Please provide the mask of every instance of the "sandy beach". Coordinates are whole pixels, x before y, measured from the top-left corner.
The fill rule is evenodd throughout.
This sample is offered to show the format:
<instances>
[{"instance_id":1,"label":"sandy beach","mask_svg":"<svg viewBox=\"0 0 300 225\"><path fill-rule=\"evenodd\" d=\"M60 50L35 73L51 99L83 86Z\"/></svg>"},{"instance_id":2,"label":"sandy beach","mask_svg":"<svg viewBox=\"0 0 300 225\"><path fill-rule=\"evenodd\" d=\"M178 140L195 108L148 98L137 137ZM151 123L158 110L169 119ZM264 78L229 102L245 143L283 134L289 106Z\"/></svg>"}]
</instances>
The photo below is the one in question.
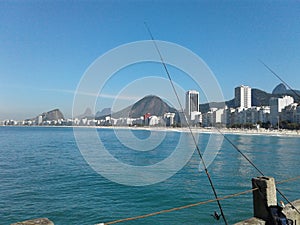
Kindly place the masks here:
<instances>
[{"instance_id":1,"label":"sandy beach","mask_svg":"<svg viewBox=\"0 0 300 225\"><path fill-rule=\"evenodd\" d=\"M212 127L208 128L198 127L192 127L191 129L193 133L214 133L219 134L217 133L227 134L250 135L254 135L277 136L283 136L300 137L300 131L296 130L289 130L279 129L281 130L273 129L262 129L264 128L256 129L245 129L227 128L223 128L217 129ZM166 132L170 131L175 132L190 132L189 128L187 127L182 128L178 127L175 128L171 127L160 127L146 126L142 127L126 126L28 126L30 127L42 127L49 128L54 127L59 128L90 129L115 129L138 130L142 130L157 131ZM26 128L27 126L5 126L1 125L0 127L22 127Z\"/></svg>"},{"instance_id":2,"label":"sandy beach","mask_svg":"<svg viewBox=\"0 0 300 225\"><path fill-rule=\"evenodd\" d=\"M296 130L280 130L262 129L264 128L256 129L247 129L225 128L218 129L214 128L208 128L192 127L191 129L193 133L216 133L229 134L250 135L255 135L276 136L283 136L300 137L300 132ZM185 127L184 128L162 127L154 127L148 126L143 127L111 126L73 126L73 128L91 128L112 129L118 129L139 130L160 131L165 132L169 131L176 132L190 132L189 128Z\"/></svg>"}]
</instances>

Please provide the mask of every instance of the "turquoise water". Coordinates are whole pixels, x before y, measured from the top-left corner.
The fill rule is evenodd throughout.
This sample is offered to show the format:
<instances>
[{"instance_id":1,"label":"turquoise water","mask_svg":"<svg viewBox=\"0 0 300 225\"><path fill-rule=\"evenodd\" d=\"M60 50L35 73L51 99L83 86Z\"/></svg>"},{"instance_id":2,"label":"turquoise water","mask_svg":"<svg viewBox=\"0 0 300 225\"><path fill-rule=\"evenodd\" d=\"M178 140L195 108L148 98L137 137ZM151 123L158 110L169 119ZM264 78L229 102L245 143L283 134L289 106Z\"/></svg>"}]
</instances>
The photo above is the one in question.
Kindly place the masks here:
<instances>
[{"instance_id":1,"label":"turquoise water","mask_svg":"<svg viewBox=\"0 0 300 225\"><path fill-rule=\"evenodd\" d=\"M111 221L123 218L144 214L214 198L204 172L198 173L199 156L195 153L187 165L172 177L158 184L140 187L134 187L113 183L92 170L82 156L76 144L72 128L38 127L0 127L0 224L4 225L33 218L47 217L57 225L85 225ZM295 137L251 136L241 135L227 135L267 176L274 176L278 181L300 175L299 167L300 153L300 139ZM228 143L224 142L216 158L209 167L210 173L219 197L246 190L251 188L251 178L260 175ZM113 130L107 129L98 129L99 136L107 148L112 148L111 154L125 163L136 165L153 164L170 155L180 136L179 132L167 132L165 139L154 151L143 153L129 150L116 140ZM225 224L221 221L215 221L210 215L218 208L215 202L195 207L135 221L125 222L119 224L171 224L175 225L188 224ZM252 194L241 195L241 196L221 201L225 215L230 224L252 216ZM281 184L277 187L292 200L300 198L300 180L291 183ZM140 139L145 139L150 135L150 131L138 130L133 134ZM200 134L200 147L204 148L210 134ZM123 130L123 136L129 134L130 130ZM88 131L83 128L82 132Z\"/></svg>"}]
</instances>

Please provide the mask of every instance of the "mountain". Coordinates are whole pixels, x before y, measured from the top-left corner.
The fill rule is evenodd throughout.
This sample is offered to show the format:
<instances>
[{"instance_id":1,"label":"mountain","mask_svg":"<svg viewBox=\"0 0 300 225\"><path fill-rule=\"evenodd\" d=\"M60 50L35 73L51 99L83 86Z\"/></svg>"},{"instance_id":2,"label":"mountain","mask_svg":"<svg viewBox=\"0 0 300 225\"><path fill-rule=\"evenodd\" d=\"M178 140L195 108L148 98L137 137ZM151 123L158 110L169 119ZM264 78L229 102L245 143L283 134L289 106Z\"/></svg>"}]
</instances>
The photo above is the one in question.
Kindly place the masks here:
<instances>
[{"instance_id":1,"label":"mountain","mask_svg":"<svg viewBox=\"0 0 300 225\"><path fill-rule=\"evenodd\" d=\"M89 119L93 119L94 117L94 116L91 109L89 108L87 108L83 114L77 116L78 119L88 118Z\"/></svg>"},{"instance_id":2,"label":"mountain","mask_svg":"<svg viewBox=\"0 0 300 225\"><path fill-rule=\"evenodd\" d=\"M64 117L62 113L59 109L55 109L47 112L45 112L41 114L35 118L33 119L39 118L37 117L42 116L42 120L45 121L61 120L64 120Z\"/></svg>"},{"instance_id":3,"label":"mountain","mask_svg":"<svg viewBox=\"0 0 300 225\"><path fill-rule=\"evenodd\" d=\"M122 110L112 114L113 119L114 118L119 118L126 117L137 118L142 116L146 114L146 113L150 113L151 115L162 116L166 113L168 112L172 112L176 113L178 111L177 110L171 107L160 98L158 96L152 95L148 95L143 98L134 104Z\"/></svg>"},{"instance_id":4,"label":"mountain","mask_svg":"<svg viewBox=\"0 0 300 225\"><path fill-rule=\"evenodd\" d=\"M271 97L281 97L281 95L275 94L271 94L266 92L259 89L253 89L251 90L252 96L252 106L265 106L269 105L269 101Z\"/></svg>"},{"instance_id":5,"label":"mountain","mask_svg":"<svg viewBox=\"0 0 300 225\"><path fill-rule=\"evenodd\" d=\"M272 94L283 95L288 95L293 97L295 101L296 102L300 102L300 91L298 90L288 90L284 84L282 83L280 83L280 84L276 86L272 92Z\"/></svg>"},{"instance_id":6,"label":"mountain","mask_svg":"<svg viewBox=\"0 0 300 225\"><path fill-rule=\"evenodd\" d=\"M223 102L213 102L201 104L200 104L199 108L200 106L200 111L201 113L205 113L209 111L211 107L212 108L224 108L225 105L229 106L228 105L230 101L227 101L225 103ZM228 102L228 104L226 103ZM234 105L234 102L233 103Z\"/></svg>"},{"instance_id":7,"label":"mountain","mask_svg":"<svg viewBox=\"0 0 300 225\"><path fill-rule=\"evenodd\" d=\"M160 98L156 96L152 95L148 95L150 96L147 96L135 103L131 108L129 115L132 118L136 118L145 115L146 113L150 113L152 115L163 116L164 113L171 112L176 112L176 109L175 109L171 107Z\"/></svg>"},{"instance_id":8,"label":"mountain","mask_svg":"<svg viewBox=\"0 0 300 225\"><path fill-rule=\"evenodd\" d=\"M275 87L272 92L272 94L287 94L287 90L286 86L282 83L281 83Z\"/></svg>"},{"instance_id":9,"label":"mountain","mask_svg":"<svg viewBox=\"0 0 300 225\"><path fill-rule=\"evenodd\" d=\"M104 117L108 115L111 115L112 113L111 108L106 108L102 109L102 110L97 112L95 116L97 118Z\"/></svg>"},{"instance_id":10,"label":"mountain","mask_svg":"<svg viewBox=\"0 0 300 225\"><path fill-rule=\"evenodd\" d=\"M62 113L59 109L56 109L52 110L42 114L43 118L43 120L57 120L64 119L64 117Z\"/></svg>"}]
</instances>

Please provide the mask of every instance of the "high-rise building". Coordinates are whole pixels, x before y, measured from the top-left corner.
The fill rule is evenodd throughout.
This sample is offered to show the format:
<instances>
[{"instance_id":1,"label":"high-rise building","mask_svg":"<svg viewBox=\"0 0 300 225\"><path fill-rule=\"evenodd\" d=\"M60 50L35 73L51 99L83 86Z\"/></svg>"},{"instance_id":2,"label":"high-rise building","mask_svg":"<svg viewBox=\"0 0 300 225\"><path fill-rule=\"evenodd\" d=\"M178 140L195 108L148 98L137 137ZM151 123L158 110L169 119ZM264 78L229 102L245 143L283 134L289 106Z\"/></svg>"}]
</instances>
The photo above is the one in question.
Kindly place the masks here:
<instances>
[{"instance_id":1,"label":"high-rise building","mask_svg":"<svg viewBox=\"0 0 300 225\"><path fill-rule=\"evenodd\" d=\"M191 120L191 115L199 112L199 92L194 90L190 90L186 92L186 114Z\"/></svg>"},{"instance_id":2,"label":"high-rise building","mask_svg":"<svg viewBox=\"0 0 300 225\"><path fill-rule=\"evenodd\" d=\"M247 108L251 108L251 88L248 86L241 85L241 86L235 88L235 107L238 108L243 108L241 109Z\"/></svg>"}]
</instances>

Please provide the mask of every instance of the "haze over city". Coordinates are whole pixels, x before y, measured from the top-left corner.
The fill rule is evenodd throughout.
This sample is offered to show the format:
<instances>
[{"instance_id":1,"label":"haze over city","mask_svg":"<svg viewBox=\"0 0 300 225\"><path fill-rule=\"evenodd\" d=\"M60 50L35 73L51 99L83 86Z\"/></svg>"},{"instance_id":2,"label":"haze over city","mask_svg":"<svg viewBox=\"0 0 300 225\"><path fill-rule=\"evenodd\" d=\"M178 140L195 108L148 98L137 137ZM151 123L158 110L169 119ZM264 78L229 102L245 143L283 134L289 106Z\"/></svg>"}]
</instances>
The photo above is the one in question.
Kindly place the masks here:
<instances>
[{"instance_id":1,"label":"haze over city","mask_svg":"<svg viewBox=\"0 0 300 225\"><path fill-rule=\"evenodd\" d=\"M197 1L184 2L176 1L133 1L113 2L109 1L63 2L44 2L38 1L18 2L1 1L0 6L0 50L0 119L25 119L55 108L61 109L67 117L71 117L74 94L83 74L98 57L119 46L133 42L151 39L144 25L145 20L156 39L175 43L189 49L202 58L215 75L226 101L234 97L233 88L243 84L270 92L280 82L259 62L259 58L267 64L295 89L300 89L299 73L300 63L300 28L299 24L300 12L300 3L296 1ZM143 63L124 68L111 77L101 91L101 101L97 102L97 111L110 106L118 94L121 108L127 106L148 94L156 94L162 96L172 96L171 88L167 82L165 72L160 63ZM192 80L180 70L170 66L169 69L175 83L182 92L191 89L201 90L201 85ZM205 102L205 94L201 93L200 100Z\"/></svg>"}]
</instances>

